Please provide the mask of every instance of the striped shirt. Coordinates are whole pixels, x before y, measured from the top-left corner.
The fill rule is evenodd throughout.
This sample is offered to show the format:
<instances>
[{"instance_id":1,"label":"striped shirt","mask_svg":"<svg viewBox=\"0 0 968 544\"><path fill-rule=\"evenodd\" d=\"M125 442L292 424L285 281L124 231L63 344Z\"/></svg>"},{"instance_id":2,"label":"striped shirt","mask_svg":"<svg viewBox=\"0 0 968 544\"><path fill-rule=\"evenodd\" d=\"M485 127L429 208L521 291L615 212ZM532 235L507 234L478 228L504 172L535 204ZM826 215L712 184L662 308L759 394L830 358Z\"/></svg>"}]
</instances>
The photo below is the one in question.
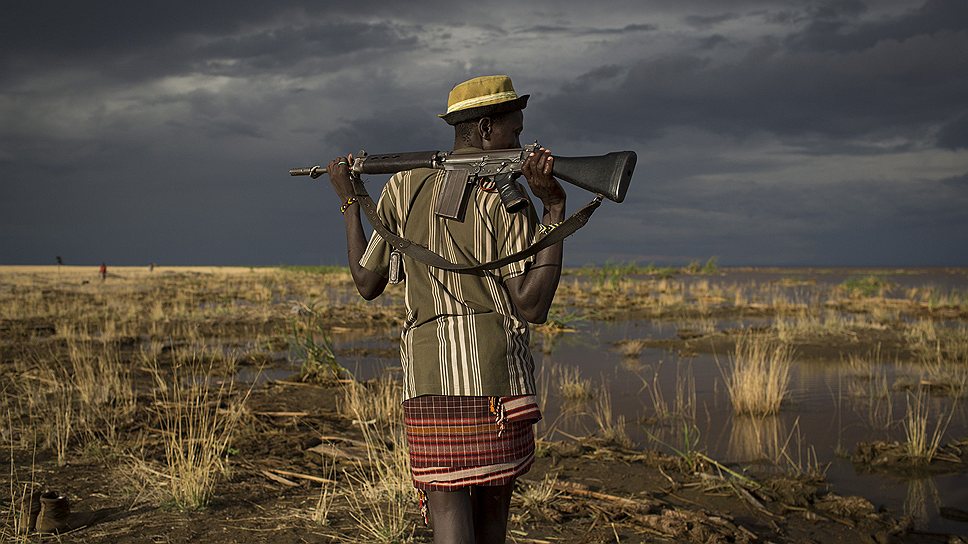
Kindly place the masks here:
<instances>
[{"instance_id":1,"label":"striped shirt","mask_svg":"<svg viewBox=\"0 0 968 544\"><path fill-rule=\"evenodd\" d=\"M477 276L433 268L404 255L406 318L401 335L401 363L404 376L404 399L425 395L486 396L508 396L534 394L534 362L529 349L529 328L512 303L505 282L524 273L533 259L529 258ZM498 193L477 187L472 190L463 223L435 215L435 204L445 178L443 170L418 169L395 174L384 187L378 205L378 214L390 231L425 246L453 262L477 265L520 251L534 242L537 219L533 206L513 214L506 213ZM363 267L387 277L391 247L374 231L360 263Z\"/></svg>"}]
</instances>

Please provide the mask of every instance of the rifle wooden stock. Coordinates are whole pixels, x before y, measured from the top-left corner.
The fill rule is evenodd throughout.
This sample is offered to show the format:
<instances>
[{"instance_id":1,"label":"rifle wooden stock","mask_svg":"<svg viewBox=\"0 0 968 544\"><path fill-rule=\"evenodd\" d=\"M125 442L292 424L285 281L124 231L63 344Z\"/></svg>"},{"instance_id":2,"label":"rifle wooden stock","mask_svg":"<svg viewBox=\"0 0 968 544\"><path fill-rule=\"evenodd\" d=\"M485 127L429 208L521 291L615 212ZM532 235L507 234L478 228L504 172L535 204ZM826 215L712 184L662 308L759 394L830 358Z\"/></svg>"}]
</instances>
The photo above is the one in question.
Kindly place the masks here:
<instances>
[{"instance_id":1,"label":"rifle wooden stock","mask_svg":"<svg viewBox=\"0 0 968 544\"><path fill-rule=\"evenodd\" d=\"M591 192L605 196L611 200L619 203L624 200L637 159L636 154L630 150L629 151L612 152L602 156L572 157L554 157L553 175L562 180Z\"/></svg>"}]
</instances>

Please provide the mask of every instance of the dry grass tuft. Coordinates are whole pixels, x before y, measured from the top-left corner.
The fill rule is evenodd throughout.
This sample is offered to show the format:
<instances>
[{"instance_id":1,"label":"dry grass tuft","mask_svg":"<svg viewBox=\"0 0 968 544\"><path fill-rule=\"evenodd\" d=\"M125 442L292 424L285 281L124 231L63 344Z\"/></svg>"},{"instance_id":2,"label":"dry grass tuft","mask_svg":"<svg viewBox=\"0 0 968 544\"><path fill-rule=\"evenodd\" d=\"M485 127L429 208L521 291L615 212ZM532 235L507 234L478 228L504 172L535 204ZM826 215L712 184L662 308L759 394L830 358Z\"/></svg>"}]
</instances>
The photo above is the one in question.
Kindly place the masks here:
<instances>
[{"instance_id":1,"label":"dry grass tuft","mask_svg":"<svg viewBox=\"0 0 968 544\"><path fill-rule=\"evenodd\" d=\"M603 384L601 392L598 396L596 404L592 412L592 416L601 436L607 441L623 447L632 447L632 442L625 429L626 424L626 420L624 416L615 417L612 407L611 396L607 384Z\"/></svg>"},{"instance_id":2,"label":"dry grass tuft","mask_svg":"<svg viewBox=\"0 0 968 544\"><path fill-rule=\"evenodd\" d=\"M789 392L790 371L793 359L793 351L790 346L772 341L767 337L747 332L739 337L731 361L731 366L725 370L721 369L735 414L766 415L777 413Z\"/></svg>"},{"instance_id":3,"label":"dry grass tuft","mask_svg":"<svg viewBox=\"0 0 968 544\"><path fill-rule=\"evenodd\" d=\"M15 444L13 440L13 433L10 431L10 436L5 438L10 438L9 451L9 465L7 495L8 502L0 516L0 542L7 543L25 543L30 541L25 524L25 514L29 511L31 493L38 490L35 478L36 467L31 463L29 474L24 478L19 471L14 458ZM13 425L13 418L11 412L7 410L4 417L5 430L12 431ZM0 393L6 394L5 390Z\"/></svg>"},{"instance_id":4,"label":"dry grass tuft","mask_svg":"<svg viewBox=\"0 0 968 544\"><path fill-rule=\"evenodd\" d=\"M916 394L907 393L907 407L906 414L903 424L905 432L905 453L917 464L929 464L938 452L941 442L954 413L954 407L949 411L946 418L943 410L936 417L932 428L931 423L931 411L928 401L928 397L923 388L919 388Z\"/></svg>"},{"instance_id":5,"label":"dry grass tuft","mask_svg":"<svg viewBox=\"0 0 968 544\"><path fill-rule=\"evenodd\" d=\"M332 484L324 483L320 488L320 492L318 497L310 514L310 519L319 526L326 526L330 524L330 517L337 495L337 488ZM336 466L334 461L327 463L326 457L322 458L323 465L321 473L328 479L334 479Z\"/></svg>"},{"instance_id":6,"label":"dry grass tuft","mask_svg":"<svg viewBox=\"0 0 968 544\"><path fill-rule=\"evenodd\" d=\"M562 492L556 488L558 481L558 473L545 474L541 482L525 482L513 493L520 501L521 509L536 516L553 519L555 512L553 508L554 503L561 497Z\"/></svg>"},{"instance_id":7,"label":"dry grass tuft","mask_svg":"<svg viewBox=\"0 0 968 544\"><path fill-rule=\"evenodd\" d=\"M385 428L395 425L403 420L403 414L401 400L402 396L401 385L390 377L384 377L368 383L355 381L350 381L342 386L342 396L338 404L339 412L347 417L353 418L357 424L377 424L381 427Z\"/></svg>"},{"instance_id":8,"label":"dry grass tuft","mask_svg":"<svg viewBox=\"0 0 968 544\"><path fill-rule=\"evenodd\" d=\"M556 367L553 372L556 376L558 384L558 388L562 398L566 401L575 402L582 402L593 398L591 379L581 378L581 370L576 366Z\"/></svg>"},{"instance_id":9,"label":"dry grass tuft","mask_svg":"<svg viewBox=\"0 0 968 544\"><path fill-rule=\"evenodd\" d=\"M409 459L404 435L400 389L392 379L377 380L375 387L369 388L355 383L344 389L343 411L361 428L367 452L367 460L357 464L357 474L346 472L349 485L346 497L350 507L349 515L355 523L359 536L357 542L397 543L411 540L416 524L407 515L412 512L415 494L410 477Z\"/></svg>"},{"instance_id":10,"label":"dry grass tuft","mask_svg":"<svg viewBox=\"0 0 968 544\"><path fill-rule=\"evenodd\" d=\"M71 383L76 391L78 399L78 424L92 441L104 440L107 444L117 446L119 441L119 427L130 420L136 408L134 389L129 365L123 363L117 346L113 343L94 344L68 341L68 351L71 368Z\"/></svg>"},{"instance_id":11,"label":"dry grass tuft","mask_svg":"<svg viewBox=\"0 0 968 544\"><path fill-rule=\"evenodd\" d=\"M644 339L629 339L618 342L616 346L617 351L625 358L638 358L649 343Z\"/></svg>"},{"instance_id":12,"label":"dry grass tuft","mask_svg":"<svg viewBox=\"0 0 968 544\"><path fill-rule=\"evenodd\" d=\"M168 377L156 365L151 369L156 383L154 407L163 436L165 465L156 469L145 463L145 472L164 493L172 504L181 509L197 509L206 506L211 498L218 480L227 470L226 458L228 446L238 426L250 389L240 396L236 392L234 379L220 380L213 379L211 366L194 360L173 368Z\"/></svg>"}]
</instances>

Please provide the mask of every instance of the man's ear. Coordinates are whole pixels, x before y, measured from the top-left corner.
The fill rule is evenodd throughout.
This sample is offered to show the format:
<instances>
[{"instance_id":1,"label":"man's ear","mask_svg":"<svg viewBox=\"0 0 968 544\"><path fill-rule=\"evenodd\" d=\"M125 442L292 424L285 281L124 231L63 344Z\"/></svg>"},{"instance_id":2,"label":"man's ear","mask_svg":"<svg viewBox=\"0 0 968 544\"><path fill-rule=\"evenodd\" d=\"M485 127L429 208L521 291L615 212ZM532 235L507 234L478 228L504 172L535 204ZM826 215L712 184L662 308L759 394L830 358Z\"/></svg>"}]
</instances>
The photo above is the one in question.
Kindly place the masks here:
<instances>
[{"instance_id":1,"label":"man's ear","mask_svg":"<svg viewBox=\"0 0 968 544\"><path fill-rule=\"evenodd\" d=\"M478 122L478 129L480 133L483 140L489 140L492 128L492 119L489 117L482 117Z\"/></svg>"}]
</instances>

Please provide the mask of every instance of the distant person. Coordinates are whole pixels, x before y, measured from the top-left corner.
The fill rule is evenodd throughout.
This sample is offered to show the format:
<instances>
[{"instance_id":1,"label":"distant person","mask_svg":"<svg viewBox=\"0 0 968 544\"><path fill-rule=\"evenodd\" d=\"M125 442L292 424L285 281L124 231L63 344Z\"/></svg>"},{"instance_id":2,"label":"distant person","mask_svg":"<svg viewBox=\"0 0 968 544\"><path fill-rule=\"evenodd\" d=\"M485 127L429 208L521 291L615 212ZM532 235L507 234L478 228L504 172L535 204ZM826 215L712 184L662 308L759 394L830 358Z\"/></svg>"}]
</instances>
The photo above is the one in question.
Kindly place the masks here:
<instances>
[{"instance_id":1,"label":"distant person","mask_svg":"<svg viewBox=\"0 0 968 544\"><path fill-rule=\"evenodd\" d=\"M99 269L99 274L102 282L106 280L107 274L107 270L106 263L102 262Z\"/></svg>"},{"instance_id":2,"label":"distant person","mask_svg":"<svg viewBox=\"0 0 968 544\"><path fill-rule=\"evenodd\" d=\"M155 267L155 263L153 262L152 261L149 265L149 272L153 272L153 271Z\"/></svg>"}]
</instances>

